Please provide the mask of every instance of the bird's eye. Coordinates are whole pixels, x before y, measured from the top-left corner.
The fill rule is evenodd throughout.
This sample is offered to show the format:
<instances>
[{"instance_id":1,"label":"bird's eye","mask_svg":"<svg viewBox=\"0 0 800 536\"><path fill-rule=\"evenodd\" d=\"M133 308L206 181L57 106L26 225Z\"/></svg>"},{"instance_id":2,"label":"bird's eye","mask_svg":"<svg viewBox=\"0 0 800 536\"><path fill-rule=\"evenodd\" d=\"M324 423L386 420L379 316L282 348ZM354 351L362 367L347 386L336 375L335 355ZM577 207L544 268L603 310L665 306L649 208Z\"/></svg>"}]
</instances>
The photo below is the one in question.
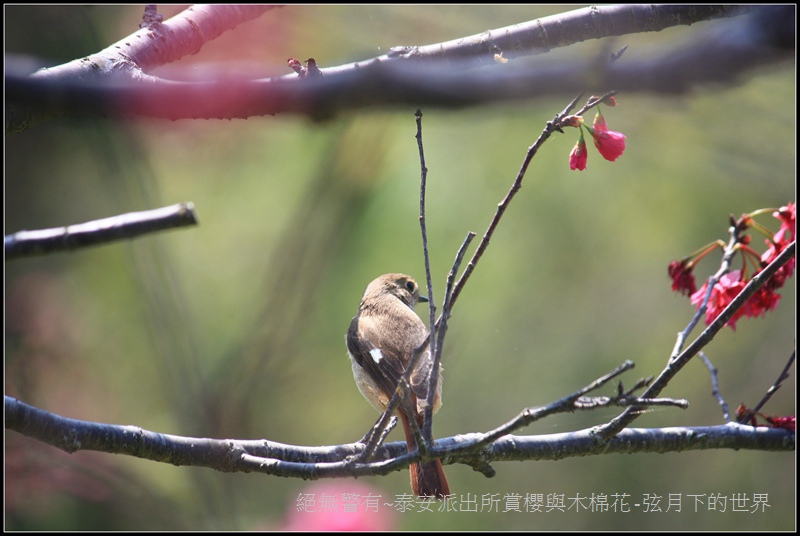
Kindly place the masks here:
<instances>
[{"instance_id":1,"label":"bird's eye","mask_svg":"<svg viewBox=\"0 0 800 536\"><path fill-rule=\"evenodd\" d=\"M413 294L415 292L416 288L416 284L412 281L406 281L405 286L408 291Z\"/></svg>"}]
</instances>

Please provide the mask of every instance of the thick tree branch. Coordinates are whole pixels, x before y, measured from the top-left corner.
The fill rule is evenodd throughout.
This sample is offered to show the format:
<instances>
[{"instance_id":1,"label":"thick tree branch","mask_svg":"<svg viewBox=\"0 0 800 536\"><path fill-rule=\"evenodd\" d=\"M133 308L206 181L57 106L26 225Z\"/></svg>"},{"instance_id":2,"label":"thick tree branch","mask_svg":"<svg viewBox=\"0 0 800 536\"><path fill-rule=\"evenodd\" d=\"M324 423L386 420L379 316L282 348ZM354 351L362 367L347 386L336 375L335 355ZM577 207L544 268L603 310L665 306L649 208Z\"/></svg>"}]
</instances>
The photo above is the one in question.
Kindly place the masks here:
<instances>
[{"instance_id":1,"label":"thick tree branch","mask_svg":"<svg viewBox=\"0 0 800 536\"><path fill-rule=\"evenodd\" d=\"M185 56L197 54L204 44L242 23L257 17L276 6L249 5L194 5L163 23L152 5L147 6L139 30L97 53L56 66L42 69L31 75L19 77L53 90L47 97L47 102L34 102L32 107L9 106L8 94L6 102L6 131L22 130L37 122L62 113L76 113L68 105L65 109L59 105L59 85L72 83L79 87L95 87L109 84L126 85L131 88L145 86L157 80L144 74L157 67L171 63ZM7 67L7 74L15 69L13 60ZM109 101L105 98L99 107L104 108ZM108 113L110 110L97 110L97 113Z\"/></svg>"},{"instance_id":2,"label":"thick tree branch","mask_svg":"<svg viewBox=\"0 0 800 536\"><path fill-rule=\"evenodd\" d=\"M405 468L412 462L421 459L419 454L407 453L405 442L388 443L377 450L374 463L353 463L351 457L364 448L361 443L314 447L293 446L266 440L244 440L195 438L156 433L133 426L110 425L66 418L32 407L6 395L5 400L5 428L36 439L70 453L87 450L127 455L164 463L212 468L224 472L258 472L279 476L311 479L353 476L381 475ZM730 423L718 426L653 429L627 429L606 443L598 441L594 429L558 434L531 436L504 435L484 445L486 434L474 433L439 439L427 455L441 458L446 463L476 464L476 456L484 463L495 460L549 460L596 454L644 452L674 452L726 448L771 451L793 451L795 435L786 429L755 427Z\"/></svg>"},{"instance_id":3,"label":"thick tree branch","mask_svg":"<svg viewBox=\"0 0 800 536\"><path fill-rule=\"evenodd\" d=\"M113 69L105 58L97 75L86 79L84 71L55 76L26 76L7 67L6 92L9 102L31 106L41 115L66 113L97 114L119 117L144 116L172 119L189 118L237 118L289 112L320 118L370 106L426 106L459 107L587 90L601 92L610 87L628 91L681 92L709 82L730 82L746 72L794 57L794 7L779 8L726 8L718 6L664 6L637 5L587 8L454 41L421 47L396 47L387 55L347 65L321 69L322 77L302 77L291 75L260 80L239 78L204 82L177 82L146 75L140 68L132 69L128 58L125 69ZM749 12L753 14L704 29L690 42L646 60L618 62L612 65L594 60L566 66L561 62L545 62L532 66L516 61L476 70L470 67L493 62L496 53L504 58L536 54L584 40L586 28L592 29L590 39L636 32L657 31L672 26ZM7 112L7 132L30 125L30 114L19 113L19 118ZM84 59L87 67L94 64L91 56ZM164 60L160 56L154 59L144 56L151 63Z\"/></svg>"}]
</instances>

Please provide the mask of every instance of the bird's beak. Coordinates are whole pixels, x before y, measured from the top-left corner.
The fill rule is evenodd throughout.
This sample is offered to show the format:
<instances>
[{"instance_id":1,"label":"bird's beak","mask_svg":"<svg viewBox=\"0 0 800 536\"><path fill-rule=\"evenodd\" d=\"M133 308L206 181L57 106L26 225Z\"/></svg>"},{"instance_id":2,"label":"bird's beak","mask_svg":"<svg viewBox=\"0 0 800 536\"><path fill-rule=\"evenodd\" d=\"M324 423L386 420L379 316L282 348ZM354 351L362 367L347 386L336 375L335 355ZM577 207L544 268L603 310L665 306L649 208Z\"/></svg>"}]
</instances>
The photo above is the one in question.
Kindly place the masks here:
<instances>
[{"instance_id":1,"label":"bird's beak","mask_svg":"<svg viewBox=\"0 0 800 536\"><path fill-rule=\"evenodd\" d=\"M418 302L424 302L422 303L429 302L429 301L428 297L421 295L420 295L418 299Z\"/></svg>"}]
</instances>

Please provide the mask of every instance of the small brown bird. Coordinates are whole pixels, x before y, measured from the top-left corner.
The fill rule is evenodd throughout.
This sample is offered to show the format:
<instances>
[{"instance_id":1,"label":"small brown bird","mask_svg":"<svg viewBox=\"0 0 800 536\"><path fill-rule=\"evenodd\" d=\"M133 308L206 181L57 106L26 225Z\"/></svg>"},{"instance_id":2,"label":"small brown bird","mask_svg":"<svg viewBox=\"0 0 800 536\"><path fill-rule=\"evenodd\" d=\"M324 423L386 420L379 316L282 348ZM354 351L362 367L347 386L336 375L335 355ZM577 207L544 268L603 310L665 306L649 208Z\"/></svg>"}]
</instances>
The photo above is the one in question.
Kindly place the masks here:
<instances>
[{"instance_id":1,"label":"small brown bird","mask_svg":"<svg viewBox=\"0 0 800 536\"><path fill-rule=\"evenodd\" d=\"M362 298L357 314L352 320L347 334L346 341L354 376L359 389L366 399L381 412L385 410L396 389L399 380L406 369L416 349L422 345L429 335L428 329L413 309L418 301L429 301L420 295L418 284L410 276L396 273L382 275L369 284ZM411 417L422 427L428 386L433 364L430 351L426 349L410 377L412 415L408 414L410 410L401 404L397 411L402 422L409 453L417 448L410 422ZM418 496L442 498L450 493L441 462L437 459L431 462L417 463L410 465L412 491ZM442 378L439 374L434 403L434 413L441 405Z\"/></svg>"}]
</instances>

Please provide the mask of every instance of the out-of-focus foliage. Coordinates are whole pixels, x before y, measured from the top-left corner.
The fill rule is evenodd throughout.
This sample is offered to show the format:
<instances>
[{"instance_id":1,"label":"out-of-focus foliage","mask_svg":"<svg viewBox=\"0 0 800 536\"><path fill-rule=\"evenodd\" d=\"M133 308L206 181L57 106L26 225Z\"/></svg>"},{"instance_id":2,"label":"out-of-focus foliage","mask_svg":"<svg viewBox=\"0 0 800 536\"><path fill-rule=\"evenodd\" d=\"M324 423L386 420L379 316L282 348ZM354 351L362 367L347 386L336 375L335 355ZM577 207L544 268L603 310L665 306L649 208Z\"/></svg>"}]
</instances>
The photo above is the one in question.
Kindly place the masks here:
<instances>
[{"instance_id":1,"label":"out-of-focus foliage","mask_svg":"<svg viewBox=\"0 0 800 536\"><path fill-rule=\"evenodd\" d=\"M405 272L425 280L418 221L419 167L413 110L370 110L319 124L289 116L230 121L153 121L57 120L5 139L5 232L58 226L185 201L196 203L200 226L100 248L8 263L5 286L5 393L61 415L193 436L256 438L310 445L356 441L378 417L354 387L344 344L345 332L367 282L385 272ZM569 171L568 158L577 130L546 143L454 311L445 352L445 403L435 422L436 436L491 429L528 406L544 404L584 385L628 358L638 363L626 382L659 372L693 311L687 299L671 292L666 264L725 234L729 216L795 200L795 73L791 67L760 74L738 86L710 88L677 97L619 94L619 107L603 109L610 128L628 135L626 153L612 164L591 153L586 172ZM494 480L461 466L446 467L453 492L478 497L531 493L576 496L629 494L631 513L534 513L500 512L406 513L391 518L400 529L665 530L792 529L795 509L794 453L711 451L663 455L603 456L547 462L496 463ZM310 483L261 475L229 474L86 452L69 455L9 432L5 444L6 528L19 530L276 529L287 526L297 497ZM382 54L392 46L439 42L563 11L553 6L292 6L271 12L222 36L179 66L235 59L260 73L281 73L287 57L314 58L324 67ZM468 229L482 233L542 126L572 98L560 98L454 112L423 109L431 257L438 303L455 252ZM5 8L6 52L30 54L54 65L98 50L137 29L140 7L11 6ZM723 332L707 350L729 405L754 405L782 369L794 345L795 285L791 280L776 311ZM689 399L689 410L655 409L634 423L640 427L708 425L723 422L704 366L689 365L663 395ZM690 495L767 493L770 506L764 514L712 511ZM636 57L678 42L706 24L618 39ZM549 419L524 432L534 434L569 432L606 421L617 413L611 410ZM406 471L362 481L387 500L409 491ZM645 494L682 497L681 512L642 513ZM595 56L608 43L592 41L550 53L566 60ZM793 388L786 386L764 411L771 414L794 414ZM700 279L717 270L711 257L697 270Z\"/></svg>"}]
</instances>

